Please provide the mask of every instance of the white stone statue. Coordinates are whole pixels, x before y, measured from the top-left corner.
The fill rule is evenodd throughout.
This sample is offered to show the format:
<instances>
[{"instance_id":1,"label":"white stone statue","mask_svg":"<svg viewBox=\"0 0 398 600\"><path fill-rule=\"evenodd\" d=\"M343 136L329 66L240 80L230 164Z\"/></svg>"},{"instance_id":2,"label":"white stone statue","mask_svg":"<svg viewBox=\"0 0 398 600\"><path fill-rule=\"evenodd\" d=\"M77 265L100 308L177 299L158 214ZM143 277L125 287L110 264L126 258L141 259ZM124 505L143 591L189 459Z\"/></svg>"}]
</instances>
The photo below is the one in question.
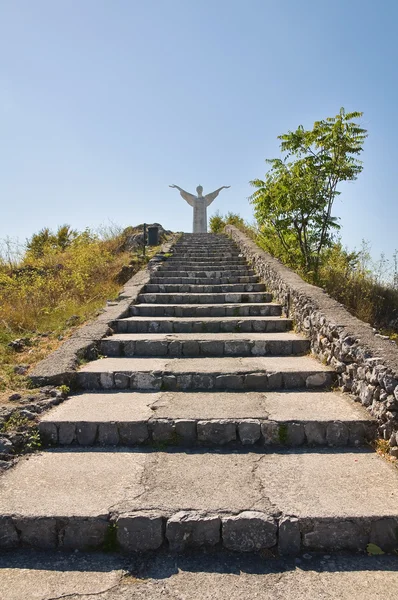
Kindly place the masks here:
<instances>
[{"instance_id":1,"label":"white stone statue","mask_svg":"<svg viewBox=\"0 0 398 600\"><path fill-rule=\"evenodd\" d=\"M189 193L176 185L170 185L169 187L178 189L183 199L186 200L189 205L193 207L193 233L207 233L207 208L216 198L221 190L230 188L232 186L223 186L211 193L204 196L202 195L203 187L199 185L196 189L198 196Z\"/></svg>"}]
</instances>

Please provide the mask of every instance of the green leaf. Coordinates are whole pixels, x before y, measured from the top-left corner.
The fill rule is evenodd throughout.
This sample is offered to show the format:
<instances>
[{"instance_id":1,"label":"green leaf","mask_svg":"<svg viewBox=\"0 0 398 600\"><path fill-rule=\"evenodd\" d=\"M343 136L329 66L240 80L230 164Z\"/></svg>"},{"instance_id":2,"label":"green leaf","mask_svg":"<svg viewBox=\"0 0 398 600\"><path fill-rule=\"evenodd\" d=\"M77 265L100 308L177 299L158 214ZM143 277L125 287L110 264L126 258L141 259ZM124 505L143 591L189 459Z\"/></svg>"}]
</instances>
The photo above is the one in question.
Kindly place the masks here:
<instances>
[{"instance_id":1,"label":"green leaf","mask_svg":"<svg viewBox=\"0 0 398 600\"><path fill-rule=\"evenodd\" d=\"M369 543L366 548L368 555L372 556L383 555L385 554L380 547L375 544L371 543Z\"/></svg>"}]
</instances>

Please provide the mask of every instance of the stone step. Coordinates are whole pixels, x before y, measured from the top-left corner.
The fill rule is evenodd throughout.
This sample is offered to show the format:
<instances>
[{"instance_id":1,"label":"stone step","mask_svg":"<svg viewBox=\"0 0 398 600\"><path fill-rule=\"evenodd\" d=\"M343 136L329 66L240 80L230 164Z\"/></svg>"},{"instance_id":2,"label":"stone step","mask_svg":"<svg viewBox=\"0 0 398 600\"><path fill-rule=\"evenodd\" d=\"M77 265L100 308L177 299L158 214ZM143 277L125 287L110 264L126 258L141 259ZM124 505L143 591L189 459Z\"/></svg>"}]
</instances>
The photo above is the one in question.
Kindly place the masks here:
<instances>
[{"instance_id":1,"label":"stone step","mask_svg":"<svg viewBox=\"0 0 398 600\"><path fill-rule=\"evenodd\" d=\"M211 257L200 257L172 256L167 259L167 263L175 266L178 265L205 265L209 266L218 265L239 265L237 266L248 265L244 257L229 257L223 258L219 256Z\"/></svg>"},{"instance_id":2,"label":"stone step","mask_svg":"<svg viewBox=\"0 0 398 600\"><path fill-rule=\"evenodd\" d=\"M163 304L209 304L248 303L268 303L272 301L272 294L261 292L240 292L218 293L181 293L143 293L139 294L137 299L138 303Z\"/></svg>"},{"instance_id":3,"label":"stone step","mask_svg":"<svg viewBox=\"0 0 398 600\"><path fill-rule=\"evenodd\" d=\"M219 333L232 332L236 333L243 332L270 333L276 333L289 331L292 326L292 321L286 318L278 317L194 317L136 317L136 316L117 320L113 322L112 327L116 333Z\"/></svg>"},{"instance_id":4,"label":"stone step","mask_svg":"<svg viewBox=\"0 0 398 600\"><path fill-rule=\"evenodd\" d=\"M269 357L155 358L104 358L84 364L76 374L76 384L81 389L134 389L156 391L161 389L170 391L179 390L257 390L264 391L268 390L309 388L329 388L335 380L335 374L330 368L323 365L311 357Z\"/></svg>"},{"instance_id":5,"label":"stone step","mask_svg":"<svg viewBox=\"0 0 398 600\"><path fill-rule=\"evenodd\" d=\"M211 278L207 277L193 277L177 275L178 276L172 276L164 275L159 277L156 273L156 276L151 276L150 284L167 285L177 284L182 285L210 285L243 284L255 284L259 282L259 276L235 276L215 277Z\"/></svg>"},{"instance_id":6,"label":"stone step","mask_svg":"<svg viewBox=\"0 0 398 600\"><path fill-rule=\"evenodd\" d=\"M188 256L199 257L203 256L208 257L214 257L212 256L221 257L242 256L242 254L237 248L223 249L194 249L180 249L175 247L172 251L173 257L180 256L184 258Z\"/></svg>"},{"instance_id":7,"label":"stone step","mask_svg":"<svg viewBox=\"0 0 398 600\"><path fill-rule=\"evenodd\" d=\"M206 285L184 284L154 284L150 283L145 285L144 292L142 293L180 293L184 292L193 294L198 293L210 294L212 293L217 294L221 293L226 294L237 292L249 293L252 292L262 292L266 289L264 283L251 283L241 284L237 283L225 284L210 284Z\"/></svg>"},{"instance_id":8,"label":"stone step","mask_svg":"<svg viewBox=\"0 0 398 600\"><path fill-rule=\"evenodd\" d=\"M216 266L207 264L200 266L196 263L192 263L188 264L183 262L177 266L174 264L167 261L162 263L160 269L155 274L164 273L167 271L171 271L175 273L189 272L208 272L213 273L230 272L234 273L238 272L245 273L253 273L253 271L246 263L230 266L220 263Z\"/></svg>"},{"instance_id":9,"label":"stone step","mask_svg":"<svg viewBox=\"0 0 398 600\"><path fill-rule=\"evenodd\" d=\"M112 538L114 550L118 547L125 552L157 550L163 547L175 551L184 551L196 546L212 548L216 546L235 551L278 550L283 554L297 554L301 551L365 550L370 542L387 551L396 549L396 531L398 527L398 470L373 452L362 449L297 449L277 452L201 450L152 452L147 450L117 448L113 451L77 448L73 449L56 449L21 458L15 467L5 472L0 481L0 517L2 526L1 547L32 546L38 548L75 550L100 548Z\"/></svg>"},{"instance_id":10,"label":"stone step","mask_svg":"<svg viewBox=\"0 0 398 600\"><path fill-rule=\"evenodd\" d=\"M233 304L205 304L201 305L193 304L192 305L154 304L145 303L130 306L130 316L157 316L186 317L221 317L228 316L232 317L247 316L281 316L282 312L282 308L280 304L272 303L257 303L253 304L245 303L241 304L237 303Z\"/></svg>"},{"instance_id":11,"label":"stone step","mask_svg":"<svg viewBox=\"0 0 398 600\"><path fill-rule=\"evenodd\" d=\"M161 269L154 272L154 276L158 278L166 278L173 277L182 278L186 277L193 278L211 279L216 278L247 277L258 277L253 271L246 268L241 269L218 271L200 271L196 270L190 271L176 271Z\"/></svg>"},{"instance_id":12,"label":"stone step","mask_svg":"<svg viewBox=\"0 0 398 600\"><path fill-rule=\"evenodd\" d=\"M357 446L365 443L374 437L375 423L359 405L345 395L334 392L306 391L262 392L220 392L214 393L192 392L142 392L116 391L97 393L93 392L76 395L47 413L42 419L39 426L43 441L50 444L91 446L96 445L135 445L164 443L187 446L237 445L266 447L273 446Z\"/></svg>"},{"instance_id":13,"label":"stone step","mask_svg":"<svg viewBox=\"0 0 398 600\"><path fill-rule=\"evenodd\" d=\"M118 334L102 339L100 343L100 354L108 357L156 356L284 356L306 354L310 349L310 341L293 333L211 333L147 334Z\"/></svg>"}]
</instances>

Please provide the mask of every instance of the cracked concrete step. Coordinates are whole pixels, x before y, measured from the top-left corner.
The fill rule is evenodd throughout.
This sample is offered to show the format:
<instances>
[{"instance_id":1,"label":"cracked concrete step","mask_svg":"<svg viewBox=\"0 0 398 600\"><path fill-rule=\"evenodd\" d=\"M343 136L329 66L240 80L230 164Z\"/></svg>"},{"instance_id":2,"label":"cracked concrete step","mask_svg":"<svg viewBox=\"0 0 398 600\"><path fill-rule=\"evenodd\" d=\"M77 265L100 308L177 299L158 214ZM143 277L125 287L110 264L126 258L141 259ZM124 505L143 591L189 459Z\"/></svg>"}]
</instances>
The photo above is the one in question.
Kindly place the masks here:
<instances>
[{"instance_id":1,"label":"cracked concrete step","mask_svg":"<svg viewBox=\"0 0 398 600\"><path fill-rule=\"evenodd\" d=\"M112 389L171 390L211 390L215 389L228 390L268 390L306 388L310 389L331 387L335 379L335 373L328 367L322 365L312 357L270 357L166 358L105 358L93 361L81 366L76 375L76 383L80 389Z\"/></svg>"},{"instance_id":2,"label":"cracked concrete step","mask_svg":"<svg viewBox=\"0 0 398 600\"><path fill-rule=\"evenodd\" d=\"M263 283L251 283L241 284L237 283L225 284L208 284L204 285L190 284L157 284L149 283L145 285L143 293L189 293L193 294L200 293L209 293L213 294L221 293L226 294L239 292L243 293L264 292L266 288Z\"/></svg>"},{"instance_id":3,"label":"cracked concrete step","mask_svg":"<svg viewBox=\"0 0 398 600\"><path fill-rule=\"evenodd\" d=\"M285 332L290 330L292 326L292 320L288 318L267 316L241 317L203 317L198 315L197 317L139 317L135 316L116 320L112 324L112 328L118 333L209 333L232 332L237 333L241 332L274 333Z\"/></svg>"},{"instance_id":4,"label":"cracked concrete step","mask_svg":"<svg viewBox=\"0 0 398 600\"><path fill-rule=\"evenodd\" d=\"M85 393L74 396L44 415L39 425L42 440L52 445L135 445L163 443L188 446L236 445L268 447L273 446L300 446L305 444L319 446L342 446L363 444L374 437L375 423L364 409L345 395L335 392L313 391L255 392L219 392L215 393L191 392L115 392Z\"/></svg>"},{"instance_id":5,"label":"cracked concrete step","mask_svg":"<svg viewBox=\"0 0 398 600\"><path fill-rule=\"evenodd\" d=\"M218 293L200 293L177 292L173 293L139 293L137 300L139 303L164 304L211 304L215 303L219 304L232 303L256 303L254 302L268 303L272 301L272 294L261 292L240 292Z\"/></svg>"},{"instance_id":6,"label":"cracked concrete step","mask_svg":"<svg viewBox=\"0 0 398 600\"><path fill-rule=\"evenodd\" d=\"M209 450L155 452L116 448L112 451L76 449L52 450L21 459L15 467L4 473L0 480L0 544L4 549L23 545L44 548L79 549L101 547L114 531L121 550L127 551L156 550L163 546L182 551L198 546L211 547L219 545L238 552L274 548L285 554L296 554L303 551L365 550L368 543L374 543L387 552L396 549L398 521L398 470L373 452L358 449L353 451L297 449L275 453Z\"/></svg>"},{"instance_id":7,"label":"cracked concrete step","mask_svg":"<svg viewBox=\"0 0 398 600\"><path fill-rule=\"evenodd\" d=\"M163 276L159 277L157 273L156 276L152 276L150 282L152 284L159 284L163 285L180 284L187 285L185 284L198 285L207 285L209 284L214 285L237 284L253 284L259 282L259 276L242 276L220 277L193 277L183 276L180 274L177 276Z\"/></svg>"},{"instance_id":8,"label":"cracked concrete step","mask_svg":"<svg viewBox=\"0 0 398 600\"><path fill-rule=\"evenodd\" d=\"M148 334L117 334L104 338L100 342L100 354L110 357L124 356L128 357L135 356L263 356L271 355L282 356L305 354L310 351L310 341L296 334L288 332L284 333L210 333Z\"/></svg>"},{"instance_id":9,"label":"cracked concrete step","mask_svg":"<svg viewBox=\"0 0 398 600\"><path fill-rule=\"evenodd\" d=\"M247 316L281 316L282 312L282 308L280 304L274 303L259 303L251 304L247 303L223 304L184 305L180 304L175 305L171 304L153 304L145 303L130 306L130 316L158 316L181 317L232 317Z\"/></svg>"}]
</instances>

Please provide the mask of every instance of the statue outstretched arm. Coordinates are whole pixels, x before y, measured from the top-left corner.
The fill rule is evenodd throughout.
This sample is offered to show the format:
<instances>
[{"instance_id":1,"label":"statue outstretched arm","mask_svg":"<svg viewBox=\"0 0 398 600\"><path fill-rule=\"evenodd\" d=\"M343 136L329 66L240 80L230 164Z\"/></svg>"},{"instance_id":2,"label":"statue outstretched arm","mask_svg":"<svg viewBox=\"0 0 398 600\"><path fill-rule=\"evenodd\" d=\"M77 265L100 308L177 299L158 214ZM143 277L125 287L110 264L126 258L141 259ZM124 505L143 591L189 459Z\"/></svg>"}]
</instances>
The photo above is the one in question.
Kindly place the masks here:
<instances>
[{"instance_id":1,"label":"statue outstretched arm","mask_svg":"<svg viewBox=\"0 0 398 600\"><path fill-rule=\"evenodd\" d=\"M232 186L222 186L213 192L205 196L206 206L209 206L215 199L218 195L221 190L230 188Z\"/></svg>"},{"instance_id":2,"label":"statue outstretched arm","mask_svg":"<svg viewBox=\"0 0 398 600\"><path fill-rule=\"evenodd\" d=\"M187 202L190 206L194 207L194 201L197 199L196 196L187 192L178 186L173 184L169 186L169 187L178 189L183 199L187 201Z\"/></svg>"}]
</instances>

